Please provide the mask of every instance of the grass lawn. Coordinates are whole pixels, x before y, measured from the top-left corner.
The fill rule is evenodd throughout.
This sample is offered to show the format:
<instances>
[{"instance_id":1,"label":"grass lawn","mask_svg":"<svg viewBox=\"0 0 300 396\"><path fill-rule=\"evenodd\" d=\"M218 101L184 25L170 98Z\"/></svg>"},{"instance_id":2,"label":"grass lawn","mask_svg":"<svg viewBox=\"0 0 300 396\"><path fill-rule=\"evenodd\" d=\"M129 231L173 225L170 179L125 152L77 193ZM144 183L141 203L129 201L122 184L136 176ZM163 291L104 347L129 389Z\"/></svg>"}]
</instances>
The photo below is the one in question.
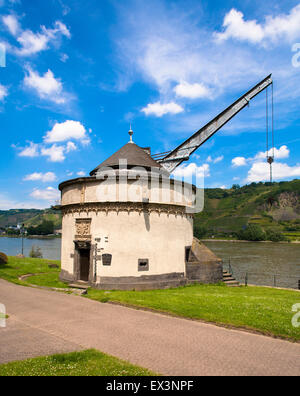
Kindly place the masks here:
<instances>
[{"instance_id":1,"label":"grass lawn","mask_svg":"<svg viewBox=\"0 0 300 396\"><path fill-rule=\"evenodd\" d=\"M147 370L116 358L94 350L87 350L87 351L56 355L31 359L0 365L0 376L151 376L155 374Z\"/></svg>"},{"instance_id":2,"label":"grass lawn","mask_svg":"<svg viewBox=\"0 0 300 396\"><path fill-rule=\"evenodd\" d=\"M0 263L0 278L4 279L10 282L26 286L30 283L36 285L52 287L63 288L68 286L64 283L59 281L60 268L50 268L49 269L49 265L57 264L60 267L60 262L51 260L40 259L8 257L8 264L4 265ZM19 281L19 276L30 274L42 274L35 277L31 277L27 280Z\"/></svg>"},{"instance_id":3,"label":"grass lawn","mask_svg":"<svg viewBox=\"0 0 300 396\"><path fill-rule=\"evenodd\" d=\"M300 301L300 292L260 287L248 287L230 288L224 285L219 285L194 285L175 289L144 291L111 291L111 292L89 289L87 297L102 302L112 301L161 311L179 316L248 329L255 330L267 335L273 335L296 341L300 341L300 328L294 328L291 323L293 315L291 306Z\"/></svg>"},{"instance_id":4,"label":"grass lawn","mask_svg":"<svg viewBox=\"0 0 300 396\"><path fill-rule=\"evenodd\" d=\"M293 315L292 306L300 301L300 293L292 290L282 290L260 287L251 287L229 288L223 284L218 285L195 285L173 289L146 291L105 291L89 289L86 297L101 302L116 302L144 308L148 308L184 317L215 323L259 331L263 334L277 336L296 341L300 341L300 328L294 328L291 323ZM28 286L29 283L42 286L65 288L66 284L59 281L59 269L52 269L47 266L51 264L59 264L59 262L40 259L21 259L9 256L9 263L4 266L0 265L0 278L19 284ZM32 277L20 282L17 277L29 273L47 273Z\"/></svg>"}]
</instances>

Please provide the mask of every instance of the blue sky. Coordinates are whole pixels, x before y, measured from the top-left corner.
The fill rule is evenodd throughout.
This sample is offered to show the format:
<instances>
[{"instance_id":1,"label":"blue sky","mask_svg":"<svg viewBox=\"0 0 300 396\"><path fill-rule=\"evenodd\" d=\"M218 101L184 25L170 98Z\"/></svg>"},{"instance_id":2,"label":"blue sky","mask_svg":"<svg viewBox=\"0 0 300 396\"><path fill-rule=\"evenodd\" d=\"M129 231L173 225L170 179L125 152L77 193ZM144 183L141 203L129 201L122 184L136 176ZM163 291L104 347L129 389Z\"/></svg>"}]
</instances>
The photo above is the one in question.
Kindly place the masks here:
<instances>
[{"instance_id":1,"label":"blue sky","mask_svg":"<svg viewBox=\"0 0 300 396\"><path fill-rule=\"evenodd\" d=\"M0 44L6 51L6 67L0 67L0 125L1 137L0 174L0 209L19 208L46 208L59 197L57 186L59 182L86 174L128 141L127 133L131 121L134 132L134 141L141 146L151 146L153 154L174 148L268 74L273 73L275 96L275 154L274 176L278 180L291 180L300 176L299 98L300 94L300 1L201 1L189 0L173 1L51 0L0 0ZM177 175L187 175L193 170L205 174L205 186L210 187L229 187L235 183L243 184L268 179L268 169L264 160L266 147L265 126L265 95L261 94L241 113L197 151L195 155L177 171Z\"/></svg>"}]
</instances>

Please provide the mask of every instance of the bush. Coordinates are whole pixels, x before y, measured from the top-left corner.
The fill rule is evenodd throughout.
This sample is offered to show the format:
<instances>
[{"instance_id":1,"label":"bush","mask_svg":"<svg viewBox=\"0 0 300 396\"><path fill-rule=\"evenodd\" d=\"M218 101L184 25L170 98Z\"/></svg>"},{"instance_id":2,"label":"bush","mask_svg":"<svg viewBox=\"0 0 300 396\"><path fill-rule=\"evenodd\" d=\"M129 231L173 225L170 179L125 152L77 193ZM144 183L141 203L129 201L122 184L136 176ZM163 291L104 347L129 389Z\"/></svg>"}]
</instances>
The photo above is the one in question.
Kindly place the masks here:
<instances>
[{"instance_id":1,"label":"bush","mask_svg":"<svg viewBox=\"0 0 300 396\"><path fill-rule=\"evenodd\" d=\"M197 223L194 227L194 236L199 239L200 239L204 238L207 234L207 229L204 227L200 225L197 225Z\"/></svg>"},{"instance_id":2,"label":"bush","mask_svg":"<svg viewBox=\"0 0 300 396\"><path fill-rule=\"evenodd\" d=\"M275 230L267 230L266 233L266 238L268 241L277 242L286 241L286 238L284 234L279 231Z\"/></svg>"},{"instance_id":3,"label":"bush","mask_svg":"<svg viewBox=\"0 0 300 396\"><path fill-rule=\"evenodd\" d=\"M266 234L261 227L255 224L250 224L245 230L241 230L238 234L238 238L241 240L254 241L265 241L266 239Z\"/></svg>"},{"instance_id":4,"label":"bush","mask_svg":"<svg viewBox=\"0 0 300 396\"><path fill-rule=\"evenodd\" d=\"M40 248L38 247L32 246L31 250L29 254L29 257L34 258L43 258L42 252Z\"/></svg>"},{"instance_id":5,"label":"bush","mask_svg":"<svg viewBox=\"0 0 300 396\"><path fill-rule=\"evenodd\" d=\"M8 258L5 253L0 252L0 265L7 264L8 262Z\"/></svg>"}]
</instances>

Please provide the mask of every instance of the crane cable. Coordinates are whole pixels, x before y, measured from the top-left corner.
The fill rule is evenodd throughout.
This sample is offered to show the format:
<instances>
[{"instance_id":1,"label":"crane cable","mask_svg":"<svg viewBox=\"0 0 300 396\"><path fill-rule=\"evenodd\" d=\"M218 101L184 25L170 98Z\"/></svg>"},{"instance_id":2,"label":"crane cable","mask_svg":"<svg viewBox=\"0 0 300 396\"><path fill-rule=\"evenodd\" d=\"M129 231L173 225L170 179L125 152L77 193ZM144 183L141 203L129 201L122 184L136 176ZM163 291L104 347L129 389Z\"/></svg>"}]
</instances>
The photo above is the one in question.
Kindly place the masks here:
<instances>
[{"instance_id":1,"label":"crane cable","mask_svg":"<svg viewBox=\"0 0 300 396\"><path fill-rule=\"evenodd\" d=\"M274 161L275 156L274 139L274 91L273 84L272 82L271 99L271 124L272 146L272 153L270 153L269 146L269 108L268 91L268 87L266 90L266 145L267 151L266 149L267 162L269 163L270 167L270 182L272 183L273 180L272 165Z\"/></svg>"}]
</instances>

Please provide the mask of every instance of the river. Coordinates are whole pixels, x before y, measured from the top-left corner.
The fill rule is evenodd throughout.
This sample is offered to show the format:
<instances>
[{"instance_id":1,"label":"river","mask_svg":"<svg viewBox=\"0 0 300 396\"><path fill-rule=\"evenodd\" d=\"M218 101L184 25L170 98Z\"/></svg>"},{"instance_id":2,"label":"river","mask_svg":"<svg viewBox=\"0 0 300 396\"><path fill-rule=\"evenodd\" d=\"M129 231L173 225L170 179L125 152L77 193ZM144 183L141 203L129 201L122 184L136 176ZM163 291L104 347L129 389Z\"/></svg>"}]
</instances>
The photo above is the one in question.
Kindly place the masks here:
<instances>
[{"instance_id":1,"label":"river","mask_svg":"<svg viewBox=\"0 0 300 396\"><path fill-rule=\"evenodd\" d=\"M28 258L30 250L33 246L41 248L42 254L43 254L43 258L55 260L60 260L61 246L61 238L43 239L28 239L24 238L24 255ZM0 237L0 251L3 252L9 256L14 256L20 254L22 250L22 242L21 238L12 238Z\"/></svg>"},{"instance_id":2,"label":"river","mask_svg":"<svg viewBox=\"0 0 300 396\"><path fill-rule=\"evenodd\" d=\"M206 241L205 245L209 248L219 257L223 259L225 269L227 270L230 262L235 278L240 282L245 283L246 274L248 274L248 284L273 286L291 288L298 288L298 282L300 279L300 244L263 243L257 243Z\"/></svg>"},{"instance_id":3,"label":"river","mask_svg":"<svg viewBox=\"0 0 300 396\"><path fill-rule=\"evenodd\" d=\"M227 269L230 262L234 275L238 281L244 283L246 274L248 274L248 280L249 284L264 285L293 288L298 288L298 282L300 279L300 244L257 243L227 242L209 241L204 244L224 260L224 267ZM25 256L29 256L32 245L40 247L43 253L43 257L47 259L60 260L61 243L61 239L56 238L54 239L24 239L24 252ZM0 251L12 256L21 253L22 243L20 238L10 238L0 237Z\"/></svg>"}]
</instances>

